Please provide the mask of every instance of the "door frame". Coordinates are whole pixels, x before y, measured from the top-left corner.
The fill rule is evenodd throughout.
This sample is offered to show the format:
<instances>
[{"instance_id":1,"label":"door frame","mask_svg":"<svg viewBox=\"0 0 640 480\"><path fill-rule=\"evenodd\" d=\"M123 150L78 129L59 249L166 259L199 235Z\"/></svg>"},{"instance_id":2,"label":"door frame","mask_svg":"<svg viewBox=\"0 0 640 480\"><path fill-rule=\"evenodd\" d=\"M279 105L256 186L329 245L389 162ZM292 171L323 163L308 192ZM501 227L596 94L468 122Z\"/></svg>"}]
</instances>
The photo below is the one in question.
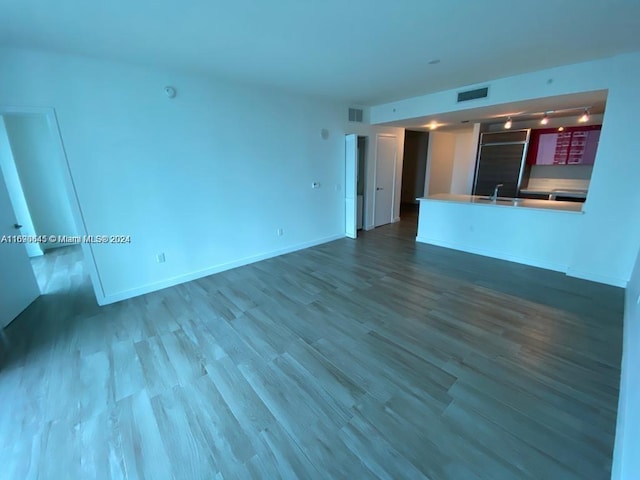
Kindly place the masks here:
<instances>
[{"instance_id":1,"label":"door frame","mask_svg":"<svg viewBox=\"0 0 640 480\"><path fill-rule=\"evenodd\" d=\"M359 157L358 152L358 138L357 134L345 134L345 179L344 183L345 201L345 235L353 239L357 238L357 192L358 170Z\"/></svg>"},{"instance_id":2,"label":"door frame","mask_svg":"<svg viewBox=\"0 0 640 480\"><path fill-rule=\"evenodd\" d=\"M59 153L53 167L58 169L62 174L66 197L69 204L78 235L84 236L88 234L84 217L79 201L75 185L68 160L56 112L53 107L34 107L30 106L12 107L0 105L0 115L40 114L45 116L54 142L54 146ZM90 244L81 241L84 264L89 274L98 305L105 305L105 295L98 272L95 259Z\"/></svg>"}]
</instances>

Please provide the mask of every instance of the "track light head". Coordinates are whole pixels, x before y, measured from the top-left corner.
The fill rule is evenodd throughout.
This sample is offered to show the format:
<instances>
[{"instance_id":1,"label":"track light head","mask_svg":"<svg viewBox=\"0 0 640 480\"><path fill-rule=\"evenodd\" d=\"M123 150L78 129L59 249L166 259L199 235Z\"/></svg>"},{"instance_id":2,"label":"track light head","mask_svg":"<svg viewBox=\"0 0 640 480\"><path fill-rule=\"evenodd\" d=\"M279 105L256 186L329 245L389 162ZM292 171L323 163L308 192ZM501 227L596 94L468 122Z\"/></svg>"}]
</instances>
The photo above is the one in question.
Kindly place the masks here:
<instances>
[{"instance_id":1,"label":"track light head","mask_svg":"<svg viewBox=\"0 0 640 480\"><path fill-rule=\"evenodd\" d=\"M590 118L590 114L588 109L585 109L582 115L579 117L578 122L583 123L584 123L588 122Z\"/></svg>"}]
</instances>

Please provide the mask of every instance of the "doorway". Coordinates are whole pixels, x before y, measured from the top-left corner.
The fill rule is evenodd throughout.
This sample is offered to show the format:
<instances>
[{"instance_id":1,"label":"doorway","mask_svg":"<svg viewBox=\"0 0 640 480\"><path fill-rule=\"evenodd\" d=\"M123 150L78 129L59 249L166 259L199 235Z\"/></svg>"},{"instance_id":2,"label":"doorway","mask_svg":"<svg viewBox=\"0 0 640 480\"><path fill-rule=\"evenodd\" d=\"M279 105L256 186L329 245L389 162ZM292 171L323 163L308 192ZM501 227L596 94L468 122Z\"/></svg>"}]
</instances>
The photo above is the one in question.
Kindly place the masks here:
<instances>
[{"instance_id":1,"label":"doorway","mask_svg":"<svg viewBox=\"0 0 640 480\"><path fill-rule=\"evenodd\" d=\"M356 230L362 230L364 225L365 212L364 210L366 190L366 166L367 144L367 137L361 136L357 136L357 171L356 194Z\"/></svg>"},{"instance_id":2,"label":"doorway","mask_svg":"<svg viewBox=\"0 0 640 480\"><path fill-rule=\"evenodd\" d=\"M402 218L409 217L417 217L420 202L416 199L424 196L427 170L427 162L429 139L429 133L423 131L405 130L402 178L401 197L400 213Z\"/></svg>"},{"instance_id":3,"label":"doorway","mask_svg":"<svg viewBox=\"0 0 640 480\"><path fill-rule=\"evenodd\" d=\"M368 230L399 221L400 189L401 172L397 172L402 153L398 135L394 133L377 133L374 137L346 134L345 142L345 236L356 239L358 230Z\"/></svg>"},{"instance_id":4,"label":"doorway","mask_svg":"<svg viewBox=\"0 0 640 480\"><path fill-rule=\"evenodd\" d=\"M9 323L36 298L42 294L54 294L68 288L71 281L79 281L84 271L84 280L96 285L92 262L84 262L90 252L88 245L81 244L82 236L85 232L56 118L53 109L25 108L0 108L0 192L3 202L0 211L0 236L4 245L0 245L0 255L2 262L11 268L2 268L3 298L3 311L0 315L0 329ZM11 307L5 309L4 301Z\"/></svg>"}]
</instances>

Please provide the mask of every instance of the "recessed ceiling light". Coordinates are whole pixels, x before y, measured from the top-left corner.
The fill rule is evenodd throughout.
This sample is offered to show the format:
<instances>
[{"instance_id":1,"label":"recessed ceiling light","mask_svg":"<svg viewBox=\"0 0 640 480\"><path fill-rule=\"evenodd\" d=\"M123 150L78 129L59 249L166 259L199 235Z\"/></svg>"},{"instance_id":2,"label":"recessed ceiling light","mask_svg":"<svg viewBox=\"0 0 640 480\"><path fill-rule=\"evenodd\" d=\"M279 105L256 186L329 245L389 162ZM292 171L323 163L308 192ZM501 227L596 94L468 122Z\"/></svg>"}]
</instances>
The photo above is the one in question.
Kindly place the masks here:
<instances>
[{"instance_id":1,"label":"recessed ceiling light","mask_svg":"<svg viewBox=\"0 0 640 480\"><path fill-rule=\"evenodd\" d=\"M427 64L431 65L435 65L440 63L442 61L439 59L433 59L427 62L429 63Z\"/></svg>"},{"instance_id":2,"label":"recessed ceiling light","mask_svg":"<svg viewBox=\"0 0 640 480\"><path fill-rule=\"evenodd\" d=\"M429 125L429 129L432 130L434 130L439 126L436 121L432 121Z\"/></svg>"},{"instance_id":3,"label":"recessed ceiling light","mask_svg":"<svg viewBox=\"0 0 640 480\"><path fill-rule=\"evenodd\" d=\"M547 113L546 112L540 122L543 125L547 125L549 122L549 118Z\"/></svg>"},{"instance_id":4,"label":"recessed ceiling light","mask_svg":"<svg viewBox=\"0 0 640 480\"><path fill-rule=\"evenodd\" d=\"M559 131L561 132L564 131L564 127L559 127L558 130Z\"/></svg>"},{"instance_id":5,"label":"recessed ceiling light","mask_svg":"<svg viewBox=\"0 0 640 480\"><path fill-rule=\"evenodd\" d=\"M511 117L508 117L507 121L505 122L504 127L506 129L510 129L512 126L512 121Z\"/></svg>"}]
</instances>

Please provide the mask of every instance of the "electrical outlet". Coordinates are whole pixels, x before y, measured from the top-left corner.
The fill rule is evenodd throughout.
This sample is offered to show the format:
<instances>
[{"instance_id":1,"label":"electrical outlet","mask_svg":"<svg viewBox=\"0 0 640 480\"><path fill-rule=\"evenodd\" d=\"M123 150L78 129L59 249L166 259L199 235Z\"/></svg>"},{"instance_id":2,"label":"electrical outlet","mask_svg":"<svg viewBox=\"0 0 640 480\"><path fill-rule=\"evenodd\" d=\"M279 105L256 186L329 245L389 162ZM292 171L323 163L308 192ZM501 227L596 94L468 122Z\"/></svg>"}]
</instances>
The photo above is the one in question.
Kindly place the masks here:
<instances>
[{"instance_id":1,"label":"electrical outlet","mask_svg":"<svg viewBox=\"0 0 640 480\"><path fill-rule=\"evenodd\" d=\"M312 182L312 187L313 189L317 189L320 188L321 185L320 182Z\"/></svg>"},{"instance_id":2,"label":"electrical outlet","mask_svg":"<svg viewBox=\"0 0 640 480\"><path fill-rule=\"evenodd\" d=\"M165 263L166 260L164 252L163 252L156 255L156 259L157 263Z\"/></svg>"},{"instance_id":3,"label":"electrical outlet","mask_svg":"<svg viewBox=\"0 0 640 480\"><path fill-rule=\"evenodd\" d=\"M276 234L277 232L277 236L283 236L284 234L284 230L282 228L278 228Z\"/></svg>"}]
</instances>

